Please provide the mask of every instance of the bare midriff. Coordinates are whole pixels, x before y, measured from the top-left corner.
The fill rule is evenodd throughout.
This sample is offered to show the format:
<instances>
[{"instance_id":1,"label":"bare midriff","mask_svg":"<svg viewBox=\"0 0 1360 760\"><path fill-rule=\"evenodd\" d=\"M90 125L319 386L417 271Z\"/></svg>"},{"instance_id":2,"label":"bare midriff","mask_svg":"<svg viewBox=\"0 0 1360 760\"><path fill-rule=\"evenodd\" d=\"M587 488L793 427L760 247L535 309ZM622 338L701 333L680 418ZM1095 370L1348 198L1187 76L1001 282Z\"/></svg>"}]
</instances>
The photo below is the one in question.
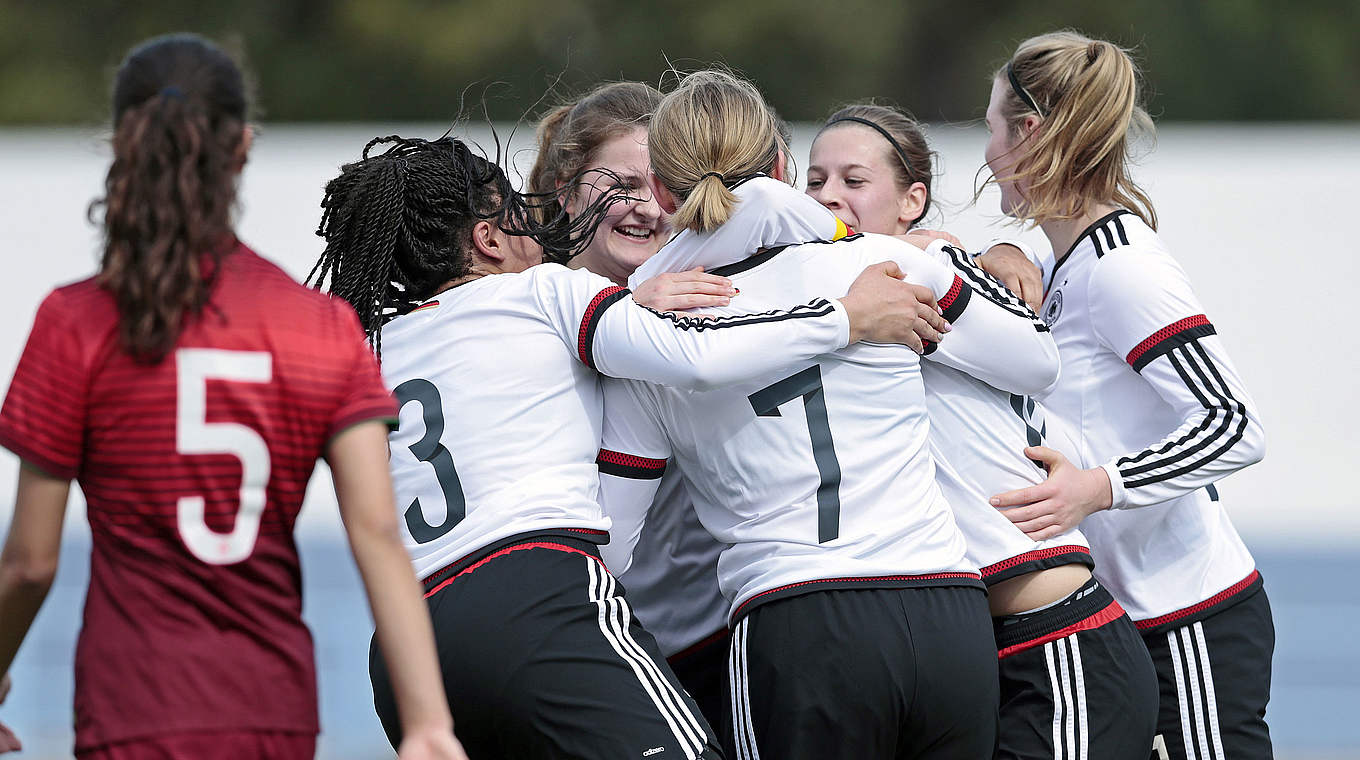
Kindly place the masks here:
<instances>
[{"instance_id":1,"label":"bare midriff","mask_svg":"<svg viewBox=\"0 0 1360 760\"><path fill-rule=\"evenodd\" d=\"M994 617L1017 614L1052 604L1075 592L1091 579L1092 575L1087 567L1077 564L1068 564L1057 567L1032 572L1000 582L988 588L990 613Z\"/></svg>"}]
</instances>

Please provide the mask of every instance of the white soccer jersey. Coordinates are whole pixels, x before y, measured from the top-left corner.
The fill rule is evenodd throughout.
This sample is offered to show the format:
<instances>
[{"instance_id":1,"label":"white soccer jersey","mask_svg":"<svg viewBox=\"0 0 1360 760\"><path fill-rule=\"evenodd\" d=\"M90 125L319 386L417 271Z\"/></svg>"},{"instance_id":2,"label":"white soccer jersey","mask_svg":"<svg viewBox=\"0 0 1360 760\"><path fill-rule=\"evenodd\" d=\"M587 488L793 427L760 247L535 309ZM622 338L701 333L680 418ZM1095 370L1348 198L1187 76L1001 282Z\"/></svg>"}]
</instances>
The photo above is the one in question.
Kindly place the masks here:
<instances>
[{"instance_id":1,"label":"white soccer jersey","mask_svg":"<svg viewBox=\"0 0 1360 760\"><path fill-rule=\"evenodd\" d=\"M638 465L674 457L687 478L701 523L719 540L732 545L719 559L719 585L732 604L730 619L745 613L749 605L816 588L865 585L976 584L977 568L966 559L964 543L937 485L928 446L929 429L918 356L903 347L860 343L813 362L791 360L784 369L717 390L699 392L635 382L609 382L602 460L602 502L617 524L605 556L618 567L626 565L655 487ZM894 259L913 282L932 288L954 328L931 356L1025 394L1043 390L1056 380L1056 352L1046 332L989 299L975 296L950 266L895 238L859 234L836 242L777 247L713 271L732 278L743 295L721 314L758 311L806 292L843 292L867 265Z\"/></svg>"},{"instance_id":2,"label":"white soccer jersey","mask_svg":"<svg viewBox=\"0 0 1360 760\"><path fill-rule=\"evenodd\" d=\"M1065 425L1030 396L1003 391L941 362L927 361L921 365L930 422L930 445L937 467L937 479L967 543L968 559L979 567L984 582L989 585L1030 572L1072 563L1092 565L1089 544L1078 529L1036 543L987 501L994 494L1038 484L1047 476L1042 468L1022 454L1025 446L1049 446L1072 458L1078 454ZM1000 283L977 267L966 253L937 240L928 250L946 253L958 273L977 292L1037 321L1027 306Z\"/></svg>"},{"instance_id":3,"label":"white soccer jersey","mask_svg":"<svg viewBox=\"0 0 1360 760\"><path fill-rule=\"evenodd\" d=\"M546 263L522 273L487 276L444 292L383 328L383 376L401 404L399 428L390 436L391 467L408 550L421 578L500 540L519 534L550 530L603 541L609 525L598 504L597 452L599 448L602 396L596 371L702 389L780 367L792 353L804 360L847 344L849 325L841 306L819 298L795 309L704 323L653 312L634 303L628 290L588 272Z\"/></svg>"},{"instance_id":4,"label":"white soccer jersey","mask_svg":"<svg viewBox=\"0 0 1360 760\"><path fill-rule=\"evenodd\" d=\"M682 475L677 467L665 468L665 461L657 461L652 467L664 469L646 524L641 533L628 570L619 576L637 618L654 637L663 655L670 657L703 641L726 629L727 604L717 585L717 564L719 556L726 546L714 539L699 522Z\"/></svg>"},{"instance_id":5,"label":"white soccer jersey","mask_svg":"<svg viewBox=\"0 0 1360 760\"><path fill-rule=\"evenodd\" d=\"M1043 399L1049 408L1074 425L1085 466L1104 466L1112 482L1113 508L1088 517L1082 524L1098 560L1097 574L1143 630L1204 614L1258 583L1253 560L1218 501L1216 481L1262 458L1264 437L1254 406L1182 269L1153 230L1132 213L1119 210L1095 222L1053 266L1041 314L1052 329L1062 355L1063 381Z\"/></svg>"}]
</instances>

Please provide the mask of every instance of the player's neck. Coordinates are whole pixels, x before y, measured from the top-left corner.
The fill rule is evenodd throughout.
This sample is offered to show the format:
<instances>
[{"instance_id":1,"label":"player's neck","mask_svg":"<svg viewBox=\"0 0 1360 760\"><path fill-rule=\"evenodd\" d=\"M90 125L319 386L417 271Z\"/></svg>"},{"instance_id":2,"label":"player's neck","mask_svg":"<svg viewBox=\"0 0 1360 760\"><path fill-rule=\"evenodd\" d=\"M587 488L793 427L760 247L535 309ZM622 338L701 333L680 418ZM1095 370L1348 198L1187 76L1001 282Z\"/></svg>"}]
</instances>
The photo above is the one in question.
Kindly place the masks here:
<instances>
[{"instance_id":1,"label":"player's neck","mask_svg":"<svg viewBox=\"0 0 1360 760\"><path fill-rule=\"evenodd\" d=\"M1095 221L1116 210L1115 206L1107 203L1091 204L1084 213L1072 219L1052 220L1044 222L1040 226L1050 243L1055 257L1061 258L1068 252L1081 234Z\"/></svg>"}]
</instances>

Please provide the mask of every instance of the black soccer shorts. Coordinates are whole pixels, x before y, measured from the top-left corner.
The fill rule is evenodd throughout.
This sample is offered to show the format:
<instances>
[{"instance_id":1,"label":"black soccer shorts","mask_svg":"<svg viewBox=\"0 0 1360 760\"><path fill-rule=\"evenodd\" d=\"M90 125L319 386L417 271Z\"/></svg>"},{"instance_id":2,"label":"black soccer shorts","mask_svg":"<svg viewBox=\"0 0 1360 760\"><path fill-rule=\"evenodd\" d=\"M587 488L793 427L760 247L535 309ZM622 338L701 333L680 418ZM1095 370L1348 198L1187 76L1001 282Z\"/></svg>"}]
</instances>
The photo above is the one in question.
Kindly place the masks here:
<instances>
[{"instance_id":1,"label":"black soccer shorts","mask_svg":"<svg viewBox=\"0 0 1360 760\"><path fill-rule=\"evenodd\" d=\"M1093 579L1059 603L1031 614L996 617L993 621L1000 666L1000 724L997 760L1143 760L1153 739L1158 707L1157 675L1135 626L1108 591Z\"/></svg>"},{"instance_id":2,"label":"black soccer shorts","mask_svg":"<svg viewBox=\"0 0 1360 760\"><path fill-rule=\"evenodd\" d=\"M1152 760L1269 760L1274 754L1265 715L1270 693L1271 669L1275 636L1270 604L1263 587L1259 587L1238 602L1197 620L1143 632L1143 638L1156 666L1161 697L1157 734L1151 756Z\"/></svg>"},{"instance_id":3,"label":"black soccer shorts","mask_svg":"<svg viewBox=\"0 0 1360 760\"><path fill-rule=\"evenodd\" d=\"M457 734L471 758L687 760L720 758L716 737L659 652L653 638L638 625L619 585L604 567L593 544L556 535L508 542L436 575L427 594L445 686ZM393 747L400 745L400 727L388 672L375 644L369 658L375 706Z\"/></svg>"},{"instance_id":4,"label":"black soccer shorts","mask_svg":"<svg viewBox=\"0 0 1360 760\"><path fill-rule=\"evenodd\" d=\"M985 594L977 587L940 586L920 588L872 588L816 591L760 604L739 620L733 631L729 668L732 694L733 733L724 737L724 750L734 760L893 760L897 758L989 760L994 750L997 719L997 665Z\"/></svg>"}]
</instances>

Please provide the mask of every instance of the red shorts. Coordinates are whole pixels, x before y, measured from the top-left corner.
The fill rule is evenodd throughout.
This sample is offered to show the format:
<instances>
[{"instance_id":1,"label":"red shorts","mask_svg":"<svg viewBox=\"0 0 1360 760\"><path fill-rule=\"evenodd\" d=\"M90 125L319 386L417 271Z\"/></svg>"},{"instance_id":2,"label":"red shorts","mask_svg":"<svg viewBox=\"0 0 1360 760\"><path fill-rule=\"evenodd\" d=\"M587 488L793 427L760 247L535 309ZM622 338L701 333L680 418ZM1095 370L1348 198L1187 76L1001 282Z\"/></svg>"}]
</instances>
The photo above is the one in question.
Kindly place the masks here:
<instances>
[{"instance_id":1,"label":"red shorts","mask_svg":"<svg viewBox=\"0 0 1360 760\"><path fill-rule=\"evenodd\" d=\"M238 760L242 758L258 758L262 760L311 760L315 755L316 735L308 733L225 731L171 734L118 743L76 753L78 760Z\"/></svg>"}]
</instances>

